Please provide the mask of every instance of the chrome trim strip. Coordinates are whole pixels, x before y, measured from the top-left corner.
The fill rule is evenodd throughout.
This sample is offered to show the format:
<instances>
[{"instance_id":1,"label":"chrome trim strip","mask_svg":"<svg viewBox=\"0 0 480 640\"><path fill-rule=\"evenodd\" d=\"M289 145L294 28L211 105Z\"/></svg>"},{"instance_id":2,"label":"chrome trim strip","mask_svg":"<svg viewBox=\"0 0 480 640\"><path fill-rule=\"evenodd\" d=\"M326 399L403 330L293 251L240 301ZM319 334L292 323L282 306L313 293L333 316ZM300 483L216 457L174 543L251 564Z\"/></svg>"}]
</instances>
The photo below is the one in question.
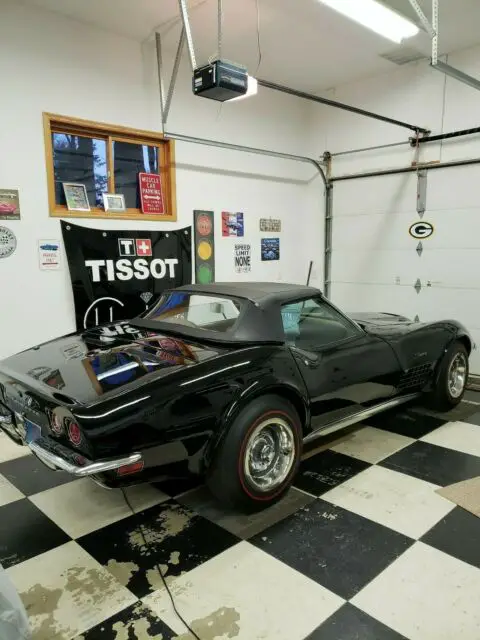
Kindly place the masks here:
<instances>
[{"instance_id":1,"label":"chrome trim strip","mask_svg":"<svg viewBox=\"0 0 480 640\"><path fill-rule=\"evenodd\" d=\"M82 477L113 470L123 466L136 463L142 459L142 455L138 453L131 454L130 456L96 462L87 461L89 463L83 466L75 465L71 463L59 456L43 449L36 441L29 443L28 446L37 457L48 466L53 466L56 468L67 472L78 477Z\"/></svg>"},{"instance_id":2,"label":"chrome trim strip","mask_svg":"<svg viewBox=\"0 0 480 640\"><path fill-rule=\"evenodd\" d=\"M362 421L382 412L413 400L422 395L421 393L415 393L404 396L401 396L375 406L368 408L335 422L330 423L324 426L318 428L303 439L303 443L305 444L320 437L334 432L341 429Z\"/></svg>"}]
</instances>

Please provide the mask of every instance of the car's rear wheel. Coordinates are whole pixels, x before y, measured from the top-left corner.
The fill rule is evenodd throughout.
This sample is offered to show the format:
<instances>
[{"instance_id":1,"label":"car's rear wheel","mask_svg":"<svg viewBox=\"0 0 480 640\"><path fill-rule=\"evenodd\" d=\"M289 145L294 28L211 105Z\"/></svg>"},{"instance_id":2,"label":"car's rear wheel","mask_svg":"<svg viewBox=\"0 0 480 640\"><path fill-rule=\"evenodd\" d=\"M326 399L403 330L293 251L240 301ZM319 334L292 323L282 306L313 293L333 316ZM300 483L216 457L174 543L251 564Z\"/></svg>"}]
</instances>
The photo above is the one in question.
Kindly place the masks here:
<instances>
[{"instance_id":1,"label":"car's rear wheel","mask_svg":"<svg viewBox=\"0 0 480 640\"><path fill-rule=\"evenodd\" d=\"M294 407L287 401L277 396L270 395L257 398L240 413L231 426L217 452L207 476L207 483L212 493L223 502L237 508L248 511L259 510L277 502L289 489L299 465L302 443L302 432L299 417Z\"/></svg>"},{"instance_id":2,"label":"car's rear wheel","mask_svg":"<svg viewBox=\"0 0 480 640\"><path fill-rule=\"evenodd\" d=\"M463 397L467 383L469 370L468 353L464 344L460 342L455 342L446 352L440 364L436 385L431 398L431 403L434 409L443 411L447 411L460 403Z\"/></svg>"}]
</instances>

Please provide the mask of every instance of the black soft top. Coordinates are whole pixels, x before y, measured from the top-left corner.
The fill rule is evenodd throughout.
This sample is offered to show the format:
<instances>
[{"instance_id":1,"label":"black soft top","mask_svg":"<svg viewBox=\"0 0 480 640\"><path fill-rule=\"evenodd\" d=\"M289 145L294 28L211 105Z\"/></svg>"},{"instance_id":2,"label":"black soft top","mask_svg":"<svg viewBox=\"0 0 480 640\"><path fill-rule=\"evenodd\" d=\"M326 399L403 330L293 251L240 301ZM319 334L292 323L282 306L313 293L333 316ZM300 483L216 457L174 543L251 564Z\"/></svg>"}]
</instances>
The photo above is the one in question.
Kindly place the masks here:
<instances>
[{"instance_id":1,"label":"black soft top","mask_svg":"<svg viewBox=\"0 0 480 640\"><path fill-rule=\"evenodd\" d=\"M306 298L321 296L321 292L315 288L297 284L257 282L221 282L217 283L185 285L172 290L165 291L164 295L179 292L208 295L238 299L244 301L239 317L230 330L222 332L212 331L205 329L149 319L149 312L134 320L131 324L164 333L174 334L195 339L224 343L285 343L285 338L280 309L281 305Z\"/></svg>"},{"instance_id":2,"label":"black soft top","mask_svg":"<svg viewBox=\"0 0 480 640\"><path fill-rule=\"evenodd\" d=\"M297 284L273 282L219 282L208 284L196 284L184 285L174 290L181 291L214 295L247 299L263 307L275 302L282 304L294 300L305 297L311 297L321 295L320 291L315 288Z\"/></svg>"}]
</instances>

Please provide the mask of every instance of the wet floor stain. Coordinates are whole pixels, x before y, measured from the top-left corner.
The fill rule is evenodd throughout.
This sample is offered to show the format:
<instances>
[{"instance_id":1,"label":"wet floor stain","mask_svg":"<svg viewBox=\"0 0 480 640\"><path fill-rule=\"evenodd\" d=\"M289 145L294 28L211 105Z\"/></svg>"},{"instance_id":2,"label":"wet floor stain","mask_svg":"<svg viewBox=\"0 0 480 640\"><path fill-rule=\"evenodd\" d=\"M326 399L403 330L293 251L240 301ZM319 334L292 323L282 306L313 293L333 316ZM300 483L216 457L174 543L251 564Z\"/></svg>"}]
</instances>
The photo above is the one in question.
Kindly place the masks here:
<instances>
[{"instance_id":1,"label":"wet floor stain","mask_svg":"<svg viewBox=\"0 0 480 640\"><path fill-rule=\"evenodd\" d=\"M112 558L108 563L107 566L108 571L124 586L126 586L135 572L139 570L138 565L132 562L118 562Z\"/></svg>"},{"instance_id":2,"label":"wet floor stain","mask_svg":"<svg viewBox=\"0 0 480 640\"><path fill-rule=\"evenodd\" d=\"M62 595L62 589L49 589L39 584L35 584L25 592L19 594L27 613L34 640L52 640L56 638L68 637L73 631L69 628L59 623L55 618L55 613L58 607L60 599Z\"/></svg>"},{"instance_id":3,"label":"wet floor stain","mask_svg":"<svg viewBox=\"0 0 480 640\"><path fill-rule=\"evenodd\" d=\"M32 640L58 640L72 636L75 631L61 613L62 609L66 610L72 607L76 611L98 611L104 603L109 603L118 593L119 586L113 576L101 569L78 566L73 566L60 573L57 588L49 588L40 584L36 584L19 594L27 612L32 633Z\"/></svg>"},{"instance_id":4,"label":"wet floor stain","mask_svg":"<svg viewBox=\"0 0 480 640\"><path fill-rule=\"evenodd\" d=\"M156 590L164 587L164 579L169 586L173 580L183 574L182 571L179 575L177 571L175 575L168 575L171 565L175 566L179 564L180 560L180 552L175 551L171 553L167 564L160 564L151 569L146 572L146 578L152 590ZM159 571L161 571L161 576L159 572Z\"/></svg>"},{"instance_id":5,"label":"wet floor stain","mask_svg":"<svg viewBox=\"0 0 480 640\"><path fill-rule=\"evenodd\" d=\"M122 585L126 587L139 599L164 586L158 567L168 581L193 569L238 542L238 538L206 519L173 501L169 501L87 535L77 540L78 544L109 571Z\"/></svg>"},{"instance_id":6,"label":"wet floor stain","mask_svg":"<svg viewBox=\"0 0 480 640\"><path fill-rule=\"evenodd\" d=\"M196 619L191 622L190 626L195 633L203 640L221 640L238 636L240 629L238 623L240 619L240 615L234 608L222 607L205 617L200 619ZM178 636L174 636L171 640L191 640L192 636L189 632Z\"/></svg>"},{"instance_id":7,"label":"wet floor stain","mask_svg":"<svg viewBox=\"0 0 480 640\"><path fill-rule=\"evenodd\" d=\"M65 591L70 592L74 601L80 605L84 606L89 604L107 600L115 595L118 590L118 584L111 575L99 569L93 568L88 569L84 567L76 566L70 568L63 574L66 578Z\"/></svg>"},{"instance_id":8,"label":"wet floor stain","mask_svg":"<svg viewBox=\"0 0 480 640\"><path fill-rule=\"evenodd\" d=\"M151 609L145 606L140 602L131 606L87 632L75 638L75 640L171 640L175 637L175 633L156 616Z\"/></svg>"},{"instance_id":9,"label":"wet floor stain","mask_svg":"<svg viewBox=\"0 0 480 640\"><path fill-rule=\"evenodd\" d=\"M168 538L174 537L182 532L192 524L192 513L177 504L173 504L169 509L162 512L157 516L152 524L154 526L143 525L129 533L129 543L131 547L139 551L143 555L150 555L152 550L152 546L160 544Z\"/></svg>"},{"instance_id":10,"label":"wet floor stain","mask_svg":"<svg viewBox=\"0 0 480 640\"><path fill-rule=\"evenodd\" d=\"M147 580L150 586L153 591L165 587L162 579L162 574L168 585L175 576L168 576L168 565L161 564L151 569L147 570L146 575ZM161 576L159 572L159 571L161 571Z\"/></svg>"}]
</instances>

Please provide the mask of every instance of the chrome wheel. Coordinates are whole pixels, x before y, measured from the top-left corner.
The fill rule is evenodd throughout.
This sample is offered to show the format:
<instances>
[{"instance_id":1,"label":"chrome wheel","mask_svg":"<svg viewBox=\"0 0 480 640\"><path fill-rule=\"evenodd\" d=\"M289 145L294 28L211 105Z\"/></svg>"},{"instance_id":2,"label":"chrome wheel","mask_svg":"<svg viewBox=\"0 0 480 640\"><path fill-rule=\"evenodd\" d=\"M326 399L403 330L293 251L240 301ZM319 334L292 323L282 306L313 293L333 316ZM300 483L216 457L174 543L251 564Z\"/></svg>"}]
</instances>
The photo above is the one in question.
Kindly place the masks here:
<instances>
[{"instance_id":1,"label":"chrome wheel","mask_svg":"<svg viewBox=\"0 0 480 640\"><path fill-rule=\"evenodd\" d=\"M466 385L467 371L467 360L466 356L463 352L459 352L455 356L449 366L447 379L448 381L448 389L452 398L459 398L462 394Z\"/></svg>"},{"instance_id":2,"label":"chrome wheel","mask_svg":"<svg viewBox=\"0 0 480 640\"><path fill-rule=\"evenodd\" d=\"M244 474L251 485L259 492L269 492L283 483L290 473L295 460L296 448L293 429L283 418L275 417L261 422L254 430L249 438L245 449L244 464Z\"/></svg>"}]
</instances>

